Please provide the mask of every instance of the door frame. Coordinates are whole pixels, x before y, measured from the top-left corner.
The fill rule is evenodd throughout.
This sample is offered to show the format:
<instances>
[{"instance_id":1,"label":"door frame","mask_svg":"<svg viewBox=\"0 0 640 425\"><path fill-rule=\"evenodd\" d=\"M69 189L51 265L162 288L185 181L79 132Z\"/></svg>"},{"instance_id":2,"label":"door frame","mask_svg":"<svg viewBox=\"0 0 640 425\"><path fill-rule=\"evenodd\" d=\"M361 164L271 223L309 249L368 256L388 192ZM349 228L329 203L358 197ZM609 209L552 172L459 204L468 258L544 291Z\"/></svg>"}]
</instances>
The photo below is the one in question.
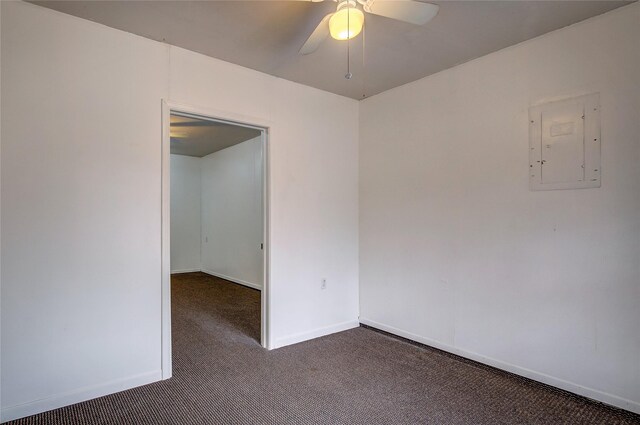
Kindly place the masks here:
<instances>
[{"instance_id":1,"label":"door frame","mask_svg":"<svg viewBox=\"0 0 640 425\"><path fill-rule=\"evenodd\" d=\"M172 375L171 318L171 278L170 255L170 116L172 112L187 114L202 119L232 124L261 130L262 134L263 162L263 282L261 293L261 346L267 349L271 349L270 314L270 224L269 215L270 207L270 157L269 152L271 123L263 119L248 116L227 111L216 110L177 103L163 98L161 107L162 119L161 180L161 333L161 357L162 379L169 379Z\"/></svg>"}]
</instances>

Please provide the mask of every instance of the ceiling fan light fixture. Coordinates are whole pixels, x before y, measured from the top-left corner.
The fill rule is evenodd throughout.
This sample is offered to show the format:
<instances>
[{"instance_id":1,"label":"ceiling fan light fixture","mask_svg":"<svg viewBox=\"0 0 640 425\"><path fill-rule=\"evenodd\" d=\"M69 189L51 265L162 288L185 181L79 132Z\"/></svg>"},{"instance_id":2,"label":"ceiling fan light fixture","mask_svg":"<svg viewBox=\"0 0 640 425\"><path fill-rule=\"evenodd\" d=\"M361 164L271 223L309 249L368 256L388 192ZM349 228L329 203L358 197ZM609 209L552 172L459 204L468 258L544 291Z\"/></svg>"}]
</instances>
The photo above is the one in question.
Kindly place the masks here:
<instances>
[{"instance_id":1,"label":"ceiling fan light fixture","mask_svg":"<svg viewBox=\"0 0 640 425\"><path fill-rule=\"evenodd\" d=\"M332 15L329 21L329 27L332 38L339 40L346 40L354 38L361 32L364 22L364 13L356 7L356 3L352 0L348 0L341 3L338 7L338 11Z\"/></svg>"}]
</instances>

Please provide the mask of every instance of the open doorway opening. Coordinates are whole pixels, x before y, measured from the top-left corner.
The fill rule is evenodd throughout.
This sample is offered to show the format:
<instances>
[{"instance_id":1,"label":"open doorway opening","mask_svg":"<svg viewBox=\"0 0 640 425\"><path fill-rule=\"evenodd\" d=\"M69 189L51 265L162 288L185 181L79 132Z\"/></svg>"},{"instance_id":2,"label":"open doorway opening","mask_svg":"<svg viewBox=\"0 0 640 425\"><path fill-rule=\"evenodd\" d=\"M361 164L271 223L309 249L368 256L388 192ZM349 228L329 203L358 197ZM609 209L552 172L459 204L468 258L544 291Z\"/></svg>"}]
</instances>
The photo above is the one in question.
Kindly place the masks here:
<instances>
[{"instance_id":1,"label":"open doorway opening","mask_svg":"<svg viewBox=\"0 0 640 425\"><path fill-rule=\"evenodd\" d=\"M170 108L164 112L163 169L163 280L170 280L163 283L163 375L169 377L164 371L171 368L170 334L166 335L165 328L173 326L174 342L181 337L188 337L181 327L194 325L184 321L199 320L198 326L209 328L211 338L229 338L266 347L266 262L267 258L266 203L267 132L265 128L201 115ZM167 288L172 300L166 305ZM173 320L166 320L169 314L174 315Z\"/></svg>"}]
</instances>

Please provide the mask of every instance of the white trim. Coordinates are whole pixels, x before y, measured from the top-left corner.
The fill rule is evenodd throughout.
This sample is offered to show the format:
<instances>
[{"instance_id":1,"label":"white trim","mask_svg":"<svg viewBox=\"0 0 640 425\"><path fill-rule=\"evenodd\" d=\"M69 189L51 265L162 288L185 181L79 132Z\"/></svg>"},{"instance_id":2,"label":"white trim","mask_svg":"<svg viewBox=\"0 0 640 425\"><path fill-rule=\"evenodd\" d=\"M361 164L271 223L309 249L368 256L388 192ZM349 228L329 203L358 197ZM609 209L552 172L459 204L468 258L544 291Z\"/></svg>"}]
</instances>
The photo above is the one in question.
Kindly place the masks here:
<instances>
[{"instance_id":1,"label":"white trim","mask_svg":"<svg viewBox=\"0 0 640 425\"><path fill-rule=\"evenodd\" d=\"M253 125L238 121L219 118L212 119L219 123L225 124L247 128L263 131L265 129L262 127ZM184 112L175 110L173 110L172 114L182 117L194 119L202 119L203 115L199 113ZM211 117L203 116L206 118L213 118Z\"/></svg>"},{"instance_id":2,"label":"white trim","mask_svg":"<svg viewBox=\"0 0 640 425\"><path fill-rule=\"evenodd\" d=\"M359 327L360 324L358 320L351 320L324 327L318 328L313 330L287 336L278 339L275 344L274 348L279 348L290 345L306 341L320 337L335 333L340 332Z\"/></svg>"},{"instance_id":3,"label":"white trim","mask_svg":"<svg viewBox=\"0 0 640 425\"><path fill-rule=\"evenodd\" d=\"M269 350L273 348L270 317L271 318L270 284L271 280L270 275L270 254L271 250L270 237L270 201L271 197L270 192L270 157L271 135L271 128L269 123L261 122L265 129L262 133L263 175L263 246L263 278L261 294L261 309L262 313L261 322L261 343L263 347ZM260 121L251 121L257 123Z\"/></svg>"},{"instance_id":4,"label":"white trim","mask_svg":"<svg viewBox=\"0 0 640 425\"><path fill-rule=\"evenodd\" d=\"M208 269L204 269L200 270L204 273L217 277L236 283L245 286L249 287L253 289L262 290L262 287L258 284L246 281L222 274L213 271Z\"/></svg>"},{"instance_id":5,"label":"white trim","mask_svg":"<svg viewBox=\"0 0 640 425\"><path fill-rule=\"evenodd\" d=\"M22 404L7 407L2 409L2 421L5 422L44 412L77 403L126 390L143 385L158 381L162 379L162 370L157 370L145 373L111 381L104 384L99 384L78 389L55 395L42 399Z\"/></svg>"},{"instance_id":6,"label":"white trim","mask_svg":"<svg viewBox=\"0 0 640 425\"><path fill-rule=\"evenodd\" d=\"M171 272L170 272L172 275L175 274L187 273L198 272L202 271L201 268L194 268L192 269L185 269L171 270Z\"/></svg>"},{"instance_id":7,"label":"white trim","mask_svg":"<svg viewBox=\"0 0 640 425\"><path fill-rule=\"evenodd\" d=\"M2 404L2 393L0 389L0 407ZM0 422L2 422L2 419L3 415L1 411L0 412ZM0 382L2 382L2 377L1 379L2 374L1 369L0 367ZM2 122L1 117L1 107L0 110L0 123ZM2 275L1 273L1 259L0 261L0 276ZM2 292L1 288L2 286L0 281L0 283L0 294ZM2 346L1 341L1 334L0 337L0 347ZM0 237L1 235L1 228L0 230ZM0 364L2 364L1 359L0 360ZM2 257L0 254L0 260ZM2 326L0 326L0 329L2 329ZM1 16L0 18L0 23L1 21ZM0 300L1 300L1 296L0 295ZM0 65L0 69L2 69L1 67ZM0 91L1 93L1 89L0 87ZM0 211L2 210L0 207ZM1 6L0 9L1 11ZM1 63L1 58L0 61ZM1 82L1 77L0 80ZM0 133L1 135L1 130ZM1 224L1 219L0 222ZM0 239L1 241L1 236Z\"/></svg>"},{"instance_id":8,"label":"white trim","mask_svg":"<svg viewBox=\"0 0 640 425\"><path fill-rule=\"evenodd\" d=\"M397 328L364 318L360 318L360 323L411 340L472 360L509 372L546 384L595 400L636 413L640 413L640 403L617 396L545 374L482 355L477 353L465 350L405 331Z\"/></svg>"},{"instance_id":9,"label":"white trim","mask_svg":"<svg viewBox=\"0 0 640 425\"><path fill-rule=\"evenodd\" d=\"M161 361L162 379L169 379L172 375L171 321L171 293L170 250L170 128L170 115L171 109L169 105L166 101L162 100L161 106L162 120L161 161L161 279Z\"/></svg>"},{"instance_id":10,"label":"white trim","mask_svg":"<svg viewBox=\"0 0 640 425\"><path fill-rule=\"evenodd\" d=\"M273 126L273 122L271 121L248 115L231 112L222 110L196 106L165 100L164 103L169 107L169 111L188 114L204 119L219 121L224 121L231 122L237 125L269 131L269 128Z\"/></svg>"}]
</instances>

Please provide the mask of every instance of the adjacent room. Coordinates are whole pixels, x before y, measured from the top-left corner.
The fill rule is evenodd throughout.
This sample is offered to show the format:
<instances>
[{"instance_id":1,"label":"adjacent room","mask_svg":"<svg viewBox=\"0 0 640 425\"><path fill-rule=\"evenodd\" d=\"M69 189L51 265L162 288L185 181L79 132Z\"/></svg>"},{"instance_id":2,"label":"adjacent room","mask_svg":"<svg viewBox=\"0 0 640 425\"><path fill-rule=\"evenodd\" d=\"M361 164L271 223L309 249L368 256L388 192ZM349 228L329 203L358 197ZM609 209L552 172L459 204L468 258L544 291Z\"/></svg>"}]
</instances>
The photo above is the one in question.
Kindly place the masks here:
<instances>
[{"instance_id":1,"label":"adjacent room","mask_svg":"<svg viewBox=\"0 0 640 425\"><path fill-rule=\"evenodd\" d=\"M34 1L0 0L0 422L10 424L350 424L515 424L640 424L640 2L615 0L485 1L396 0L242 1Z\"/></svg>"},{"instance_id":2,"label":"adjacent room","mask_svg":"<svg viewBox=\"0 0 640 425\"><path fill-rule=\"evenodd\" d=\"M226 325L238 328L245 337L261 344L260 309L264 278L264 157L263 152L266 136L261 129L194 116L189 114L171 113L169 125L170 179L169 191L170 207L170 255L172 302L195 308L202 307L202 313L207 319L215 321L219 329ZM201 303L208 297L210 302Z\"/></svg>"}]
</instances>

